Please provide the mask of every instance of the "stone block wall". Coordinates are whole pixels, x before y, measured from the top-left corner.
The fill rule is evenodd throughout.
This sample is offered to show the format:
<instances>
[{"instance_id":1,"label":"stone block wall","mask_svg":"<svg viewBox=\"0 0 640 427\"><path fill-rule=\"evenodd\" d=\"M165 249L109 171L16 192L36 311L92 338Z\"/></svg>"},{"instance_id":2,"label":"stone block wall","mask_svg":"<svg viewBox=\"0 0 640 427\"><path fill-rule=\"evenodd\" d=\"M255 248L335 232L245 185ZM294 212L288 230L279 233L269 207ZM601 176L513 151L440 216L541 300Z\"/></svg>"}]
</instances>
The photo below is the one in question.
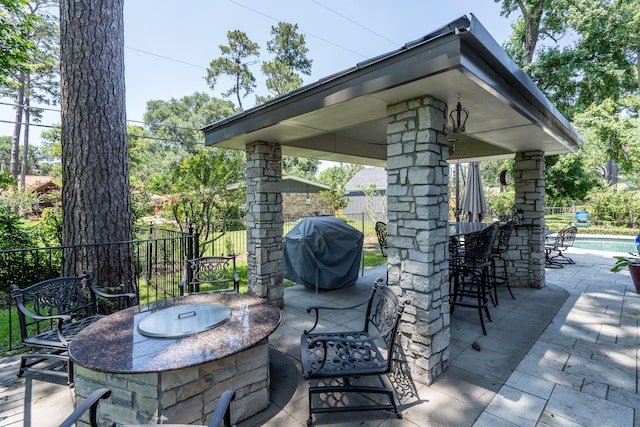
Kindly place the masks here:
<instances>
[{"instance_id":1,"label":"stone block wall","mask_svg":"<svg viewBox=\"0 0 640 427\"><path fill-rule=\"evenodd\" d=\"M545 208L545 171L544 152L540 151L516 153L514 171L515 193L515 206L518 212L519 224L515 229L510 244L510 250L506 258L511 261L510 280L513 286L518 286L540 288L545 285L545 254L544 250L545 228L544 212Z\"/></svg>"},{"instance_id":2,"label":"stone block wall","mask_svg":"<svg viewBox=\"0 0 640 427\"><path fill-rule=\"evenodd\" d=\"M403 316L400 327L401 350L410 370L413 380L425 384L430 384L448 367L450 334L449 317L448 210L448 148L445 128L447 107L445 103L430 97L423 97L388 106L387 145L387 161L388 178L387 197L389 245L388 258L388 278L390 286L400 288L403 297L411 301Z\"/></svg>"},{"instance_id":3,"label":"stone block wall","mask_svg":"<svg viewBox=\"0 0 640 427\"><path fill-rule=\"evenodd\" d=\"M100 425L106 425L113 422L120 424L156 424L160 419L164 423L197 424L206 425L215 409L219 396L227 389L236 389L236 398L231 404L232 423L236 423L267 408L270 402L269 389L270 380L268 339L244 351L221 360L183 369L158 373L132 374L117 374L94 371L80 366L75 366L75 391L77 401L82 401L99 387L106 387L113 391L109 399L100 401L98 408L98 417ZM88 426L88 416L79 425Z\"/></svg>"},{"instance_id":4,"label":"stone block wall","mask_svg":"<svg viewBox=\"0 0 640 427\"><path fill-rule=\"evenodd\" d=\"M249 292L254 295L265 298L280 308L284 308L283 263L283 241L282 182L281 167L282 155L280 145L275 143L256 142L247 145L246 151L247 207L247 226L248 276Z\"/></svg>"},{"instance_id":5,"label":"stone block wall","mask_svg":"<svg viewBox=\"0 0 640 427\"><path fill-rule=\"evenodd\" d=\"M294 217L295 218L318 215L332 215L333 212L327 203L326 199L317 193L312 193L308 195L309 203L307 203L307 195L302 193L282 193L283 207L283 217L288 218Z\"/></svg>"}]
</instances>

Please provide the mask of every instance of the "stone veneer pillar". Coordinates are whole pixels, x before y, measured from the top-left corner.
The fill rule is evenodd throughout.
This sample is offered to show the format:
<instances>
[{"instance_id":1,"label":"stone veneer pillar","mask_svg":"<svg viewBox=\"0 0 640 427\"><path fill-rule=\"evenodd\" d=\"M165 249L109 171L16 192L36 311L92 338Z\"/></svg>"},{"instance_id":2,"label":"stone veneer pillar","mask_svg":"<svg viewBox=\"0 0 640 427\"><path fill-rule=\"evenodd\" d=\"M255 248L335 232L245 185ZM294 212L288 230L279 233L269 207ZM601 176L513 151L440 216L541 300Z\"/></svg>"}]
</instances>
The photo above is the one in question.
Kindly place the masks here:
<instances>
[{"instance_id":1,"label":"stone veneer pillar","mask_svg":"<svg viewBox=\"0 0 640 427\"><path fill-rule=\"evenodd\" d=\"M401 321L399 336L402 356L408 364L413 380L429 385L448 367L450 333L449 329L448 250L447 222L448 218L448 147L445 127L447 105L441 101L428 96L403 102L387 107L388 230L389 235L388 268L389 286L401 288L403 297L411 301Z\"/></svg>"},{"instance_id":2,"label":"stone veneer pillar","mask_svg":"<svg viewBox=\"0 0 640 427\"><path fill-rule=\"evenodd\" d=\"M279 307L284 308L283 265L283 224L281 187L282 187L281 165L282 157L280 144L264 142L255 142L247 145L246 149L247 209L247 226L248 276L249 292L254 295L265 298Z\"/></svg>"},{"instance_id":3,"label":"stone veneer pillar","mask_svg":"<svg viewBox=\"0 0 640 427\"><path fill-rule=\"evenodd\" d=\"M516 153L514 171L515 195L515 206L517 210L520 224L516 226L510 244L509 259L513 261L513 268L510 272L510 280L514 286L541 288L545 286L545 254L544 250L545 228L545 169L544 152L540 151Z\"/></svg>"}]
</instances>

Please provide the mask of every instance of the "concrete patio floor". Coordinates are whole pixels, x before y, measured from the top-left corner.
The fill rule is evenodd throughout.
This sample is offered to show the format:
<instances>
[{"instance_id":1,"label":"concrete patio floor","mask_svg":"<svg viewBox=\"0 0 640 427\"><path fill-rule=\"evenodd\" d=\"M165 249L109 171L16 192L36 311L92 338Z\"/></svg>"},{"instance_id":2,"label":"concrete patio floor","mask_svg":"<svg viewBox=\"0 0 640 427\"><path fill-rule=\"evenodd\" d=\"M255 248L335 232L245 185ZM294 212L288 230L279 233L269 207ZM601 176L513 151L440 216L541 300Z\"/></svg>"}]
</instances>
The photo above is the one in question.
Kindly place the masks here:
<instances>
[{"instance_id":1,"label":"concrete patio floor","mask_svg":"<svg viewBox=\"0 0 640 427\"><path fill-rule=\"evenodd\" d=\"M640 316L640 295L636 294L628 273L615 274L608 271L613 262L612 253L572 249L567 252L577 263L561 269L547 269L547 286L542 289L513 288L516 299L512 300L505 288L500 290L500 306L490 308L493 322L487 323L488 336L482 336L476 310L458 307L451 319L450 368L433 385L425 386L401 374L391 377L398 391L403 418L398 420L393 414L381 411L314 415L315 425L410 426L640 426L640 398L638 394L638 320ZM313 320L304 308L314 304L338 304L347 306L367 298L374 279L384 275L384 266L365 271L356 286L316 294L314 290L298 286L286 289L282 323L271 337L271 405L264 411L242 422L238 426L305 426L307 417L307 383L302 379L299 362L299 338L303 329L310 327ZM16 378L17 357L0 359L0 426L55 426L73 410L74 389L30 378ZM332 316L325 326L347 327L357 320L354 312L342 317ZM480 347L480 352L471 347L475 341Z\"/></svg>"}]
</instances>

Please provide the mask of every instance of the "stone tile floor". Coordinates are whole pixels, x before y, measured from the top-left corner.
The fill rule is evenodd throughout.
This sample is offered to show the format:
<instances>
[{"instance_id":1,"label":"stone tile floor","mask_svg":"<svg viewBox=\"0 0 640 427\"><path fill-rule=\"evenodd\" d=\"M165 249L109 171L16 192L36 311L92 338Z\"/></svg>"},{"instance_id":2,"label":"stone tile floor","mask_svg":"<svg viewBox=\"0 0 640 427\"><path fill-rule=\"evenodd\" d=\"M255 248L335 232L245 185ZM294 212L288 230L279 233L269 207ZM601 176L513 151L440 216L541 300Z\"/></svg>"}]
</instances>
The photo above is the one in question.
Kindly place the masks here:
<instances>
[{"instance_id":1,"label":"stone tile floor","mask_svg":"<svg viewBox=\"0 0 640 427\"><path fill-rule=\"evenodd\" d=\"M329 414L317 414L315 425L408 426L640 426L640 399L638 393L638 320L640 316L640 296L636 294L628 273L614 274L608 271L613 262L610 253L572 249L568 252L577 264L547 272L547 287L539 290L515 288L516 300L511 300L505 290L501 295L500 306L491 310L493 322L487 324L488 336L482 336L475 310L459 308L451 318L450 368L433 385L425 386L408 378L394 377L399 394L404 419L382 412ZM313 304L341 304L346 306L366 298L374 278L384 275L384 269L368 269L355 287L317 293L301 286L286 289L282 324L271 337L271 405L267 410L238 424L242 426L304 426L307 418L307 385L300 375L298 348L300 332L312 322L304 307ZM0 426L56 426L73 408L73 391L67 387L31 379L18 379L15 375L17 358L0 359ZM332 317L326 326L347 327L354 324L358 313L350 313L343 317ZM470 347L474 341L481 345L480 353Z\"/></svg>"}]
</instances>

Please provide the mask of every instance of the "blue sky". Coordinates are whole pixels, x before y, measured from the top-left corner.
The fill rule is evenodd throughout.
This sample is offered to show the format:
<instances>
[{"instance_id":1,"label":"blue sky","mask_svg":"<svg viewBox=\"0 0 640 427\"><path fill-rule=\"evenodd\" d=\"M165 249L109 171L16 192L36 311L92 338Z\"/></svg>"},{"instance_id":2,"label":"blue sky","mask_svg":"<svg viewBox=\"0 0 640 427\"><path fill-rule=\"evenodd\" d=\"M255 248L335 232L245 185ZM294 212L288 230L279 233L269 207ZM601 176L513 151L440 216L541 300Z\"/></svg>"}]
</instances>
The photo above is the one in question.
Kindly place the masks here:
<instances>
[{"instance_id":1,"label":"blue sky","mask_svg":"<svg viewBox=\"0 0 640 427\"><path fill-rule=\"evenodd\" d=\"M125 71L128 121L141 121L148 101L178 99L198 91L217 96L229 87L231 81L221 78L214 92L209 88L204 79L209 62L220 55L219 45L227 43L227 31L238 29L245 32L251 40L259 44L262 54L258 61L270 59L266 51L266 43L271 37L270 30L279 21L298 23L300 32L306 35L309 58L313 60L312 76L303 76L305 85L347 68L367 59L398 48L465 14L473 13L499 44L503 44L511 32L511 23L517 16L506 18L500 15L500 5L491 0L449 0L444 2L429 0L193 0L186 1L165 0L126 0L124 9L125 27ZM264 80L257 63L252 67L258 86L256 93L265 95ZM15 114L11 107L0 105L0 120L12 120ZM59 113L47 113L42 124L60 123ZM253 106L256 94L251 94L242 100L245 108ZM11 126L0 123L0 135L11 135ZM40 128L32 128L32 135L39 135Z\"/></svg>"},{"instance_id":2,"label":"blue sky","mask_svg":"<svg viewBox=\"0 0 640 427\"><path fill-rule=\"evenodd\" d=\"M275 1L253 0L192 0L184 3L171 0L135 0L125 2L125 51L128 119L141 120L148 100L177 98L201 91L217 96L231 85L229 80L221 78L215 91L211 91L204 79L209 62L220 55L219 44L227 44L226 31L239 29L260 45L262 54L260 60L270 59L266 50L266 42L271 38L270 29L280 21L297 23L301 32L306 35L308 57L313 60L312 76L303 76L306 84L354 65L359 62L397 48L469 12L473 13L501 45L511 33L510 20L500 16L500 5L491 0L449 0L445 2L428 0L279 0ZM252 67L258 83L257 92L264 94L264 78L259 71L259 63ZM245 108L253 106L256 94L251 94L242 100ZM141 52L148 52L172 58L177 61L172 61Z\"/></svg>"}]
</instances>

